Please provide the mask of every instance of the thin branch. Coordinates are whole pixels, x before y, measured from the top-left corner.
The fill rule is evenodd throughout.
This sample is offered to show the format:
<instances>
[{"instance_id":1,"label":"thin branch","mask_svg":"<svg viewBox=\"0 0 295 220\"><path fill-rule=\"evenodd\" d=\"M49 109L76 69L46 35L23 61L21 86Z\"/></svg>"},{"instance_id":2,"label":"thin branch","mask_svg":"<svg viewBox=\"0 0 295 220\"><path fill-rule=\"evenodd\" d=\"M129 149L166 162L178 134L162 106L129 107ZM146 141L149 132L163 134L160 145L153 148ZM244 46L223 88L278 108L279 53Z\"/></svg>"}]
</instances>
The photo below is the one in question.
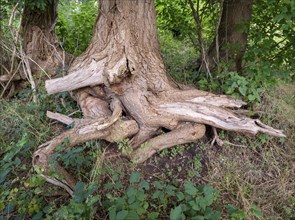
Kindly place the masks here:
<instances>
[{"instance_id":1,"label":"thin branch","mask_svg":"<svg viewBox=\"0 0 295 220\"><path fill-rule=\"evenodd\" d=\"M208 76L212 78L212 74L211 74L208 60L207 55L203 42L202 36L202 32L201 21L199 16L200 4L199 0L197 2L197 9L194 8L194 4L193 4L192 0L188 0L189 4L191 8L194 19L196 23L198 39L198 41L200 45L200 50L202 58L202 60L205 64L206 69Z\"/></svg>"},{"instance_id":2,"label":"thin branch","mask_svg":"<svg viewBox=\"0 0 295 220\"><path fill-rule=\"evenodd\" d=\"M11 65L9 73L10 74L12 73L14 66L15 59L15 55L17 50L17 45L15 41L16 40L18 40L19 32L18 30L18 33L15 38L14 35L14 30L12 26L12 23L15 17L15 13L19 3L18 1L13 8L9 21L9 25L8 25L12 36L14 40L13 41L13 50L11 58ZM20 18L20 22L21 24L22 15Z\"/></svg>"},{"instance_id":3,"label":"thin branch","mask_svg":"<svg viewBox=\"0 0 295 220\"><path fill-rule=\"evenodd\" d=\"M218 64L219 64L220 60L219 47L220 47L219 42L219 31L218 31L221 21L222 14L223 8L223 0L221 0L220 5L220 13L221 11L219 18L219 19L216 26L216 32L215 36L216 34L215 42L216 46L215 44L216 50L216 61L215 61L217 64L217 71L220 72L220 68Z\"/></svg>"}]
</instances>

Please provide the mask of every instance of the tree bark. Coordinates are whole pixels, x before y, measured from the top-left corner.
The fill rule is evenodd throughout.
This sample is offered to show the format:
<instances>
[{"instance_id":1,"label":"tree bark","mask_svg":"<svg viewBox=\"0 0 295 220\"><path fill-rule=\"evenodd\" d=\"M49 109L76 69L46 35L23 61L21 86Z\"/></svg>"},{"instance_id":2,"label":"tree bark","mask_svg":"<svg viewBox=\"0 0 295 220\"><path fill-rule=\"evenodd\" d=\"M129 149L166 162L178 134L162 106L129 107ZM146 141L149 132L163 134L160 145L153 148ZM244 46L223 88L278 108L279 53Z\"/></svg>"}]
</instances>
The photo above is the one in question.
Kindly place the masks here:
<instances>
[{"instance_id":1,"label":"tree bark","mask_svg":"<svg viewBox=\"0 0 295 220\"><path fill-rule=\"evenodd\" d=\"M242 72L242 66L243 56L246 49L248 33L249 29L249 23L251 18L252 12L253 0L224 0L222 7L222 14L217 33L212 43L209 48L207 53L210 70L216 71L216 66L220 63L225 63L229 65L229 70L232 71ZM200 68L204 71L206 71L205 67Z\"/></svg>"},{"instance_id":2,"label":"tree bark","mask_svg":"<svg viewBox=\"0 0 295 220\"><path fill-rule=\"evenodd\" d=\"M22 30L23 46L24 52L29 58L30 66L32 73L40 72L40 68L44 69L50 75L55 75L56 69L64 67L66 62L66 58L64 53L58 46L55 31L55 27L58 15L57 13L58 1L56 0L46 0L46 6L44 10L36 9L32 9L30 5L26 4L24 8L22 24Z\"/></svg>"},{"instance_id":3,"label":"tree bark","mask_svg":"<svg viewBox=\"0 0 295 220\"><path fill-rule=\"evenodd\" d=\"M240 132L254 134L261 132L276 136L284 136L282 131L274 129L263 124L258 120L254 120L233 113L229 108L238 108L245 104L241 101L193 89L184 90L167 77L157 37L155 19L156 14L153 0L136 0L132 1L118 0L101 0L99 6L99 13L95 26L94 36L90 45L84 53L75 59L69 70L69 74L63 77L46 81L46 88L49 94L58 92L74 90L74 94L83 112L83 119L73 119L75 126L69 131L40 146L34 154L33 163L40 173L40 167L46 171L41 174L53 183L53 178L45 174L48 172L48 158L55 152L55 148L60 145L64 139L68 139L69 143L62 146L72 148L75 144L95 138L101 138L111 141L119 140L127 137L131 139L129 143L132 150L128 157L137 162L143 162L155 153L161 150L177 144L182 144L195 141L203 136L205 132L205 124L224 129ZM63 169L59 168L60 172L64 175L63 182L54 179L55 183L72 193L73 179ZM71 123L70 118L50 113L49 116L65 123ZM125 126L117 127L124 122Z\"/></svg>"}]
</instances>

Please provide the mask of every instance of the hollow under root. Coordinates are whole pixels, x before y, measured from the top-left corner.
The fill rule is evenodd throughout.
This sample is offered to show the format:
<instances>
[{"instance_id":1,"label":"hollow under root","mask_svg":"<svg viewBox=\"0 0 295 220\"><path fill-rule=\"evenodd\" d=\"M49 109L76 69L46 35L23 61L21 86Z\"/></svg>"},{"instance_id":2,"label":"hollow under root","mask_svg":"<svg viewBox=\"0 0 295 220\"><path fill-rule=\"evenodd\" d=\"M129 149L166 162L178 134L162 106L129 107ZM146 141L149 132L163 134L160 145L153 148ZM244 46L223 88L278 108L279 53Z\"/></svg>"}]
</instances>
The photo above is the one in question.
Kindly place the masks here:
<instances>
[{"instance_id":1,"label":"hollow under root","mask_svg":"<svg viewBox=\"0 0 295 220\"><path fill-rule=\"evenodd\" d=\"M167 148L173 147L173 146L181 144L189 143L197 140L204 136L205 132L205 125L201 124L193 123L188 123L188 122L178 126L176 129L164 134L155 137L142 144L139 148L133 151L131 155L131 159L138 163L142 163L156 153Z\"/></svg>"}]
</instances>

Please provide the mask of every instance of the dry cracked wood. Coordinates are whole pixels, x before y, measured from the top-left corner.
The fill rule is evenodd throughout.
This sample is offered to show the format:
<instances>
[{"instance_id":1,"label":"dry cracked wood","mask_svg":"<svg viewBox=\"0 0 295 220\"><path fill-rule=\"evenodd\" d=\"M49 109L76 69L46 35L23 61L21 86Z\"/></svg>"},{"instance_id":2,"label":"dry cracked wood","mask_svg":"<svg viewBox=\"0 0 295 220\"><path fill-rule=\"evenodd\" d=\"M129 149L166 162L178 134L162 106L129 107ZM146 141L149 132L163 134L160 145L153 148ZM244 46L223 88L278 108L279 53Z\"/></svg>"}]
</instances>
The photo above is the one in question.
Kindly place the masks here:
<instances>
[{"instance_id":1,"label":"dry cracked wood","mask_svg":"<svg viewBox=\"0 0 295 220\"><path fill-rule=\"evenodd\" d=\"M233 99L229 97L210 93L191 88L183 89L167 76L165 68L160 51L155 22L155 12L153 0L137 1L111 0L101 0L99 6L99 13L95 26L94 36L88 49L74 61L70 68L67 76L46 81L46 89L49 94L74 90L75 97L82 110L84 118L71 130L39 147L34 156L34 166L41 165L45 168L44 173L48 173L48 166L46 161L54 151L55 146L61 145L66 136L69 140L67 147L92 139L104 139L112 142L127 137L131 138L130 142L134 151L130 155L132 159L138 162L143 162L155 153L163 149L176 145L194 141L202 137L205 131L205 124L227 130L251 134L260 132L279 137L284 137L283 132L265 125L258 120L236 114L232 111L246 104L242 101ZM71 192L74 182L69 178L64 188ZM130 121L119 121L122 114ZM69 121L64 118L59 121ZM169 132L165 132L168 128Z\"/></svg>"},{"instance_id":2,"label":"dry cracked wood","mask_svg":"<svg viewBox=\"0 0 295 220\"><path fill-rule=\"evenodd\" d=\"M126 121L117 121L111 126L105 129L101 130L90 129L90 132L85 132L85 127L90 128L91 123L81 124L74 128L70 130L39 146L37 150L33 153L33 165L36 171L46 179L47 181L63 188L70 194L72 194L75 184L75 179L55 161L52 157L55 152L58 146L65 148L73 147L81 143L91 140L101 139L106 140L110 142L116 142L131 136L138 132L138 128L136 122L132 120ZM96 124L92 126L96 128ZM83 132L79 131L83 130Z\"/></svg>"}]
</instances>

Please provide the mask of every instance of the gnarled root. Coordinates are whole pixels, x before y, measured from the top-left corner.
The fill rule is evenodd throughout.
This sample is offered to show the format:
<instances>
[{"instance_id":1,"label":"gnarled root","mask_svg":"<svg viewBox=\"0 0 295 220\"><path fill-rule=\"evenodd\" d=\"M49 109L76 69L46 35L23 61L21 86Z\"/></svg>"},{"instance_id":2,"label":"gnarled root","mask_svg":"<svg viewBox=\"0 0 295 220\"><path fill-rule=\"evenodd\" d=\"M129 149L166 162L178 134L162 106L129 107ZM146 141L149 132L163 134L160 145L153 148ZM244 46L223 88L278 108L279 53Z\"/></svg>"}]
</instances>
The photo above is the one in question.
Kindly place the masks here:
<instances>
[{"instance_id":1,"label":"gnarled root","mask_svg":"<svg viewBox=\"0 0 295 220\"><path fill-rule=\"evenodd\" d=\"M138 163L141 163L145 161L153 155L158 152L167 148L172 147L176 145L188 143L195 141L200 138L204 136L205 132L205 126L201 124L193 123L183 123L185 124L180 124L176 129L164 134L163 134L151 139L143 144L131 154L131 159Z\"/></svg>"},{"instance_id":2,"label":"gnarled root","mask_svg":"<svg viewBox=\"0 0 295 220\"><path fill-rule=\"evenodd\" d=\"M64 148L72 147L78 144L83 143L90 140L101 139L106 140L110 142L115 142L124 139L133 135L138 132L138 128L137 123L133 120L126 121L118 121L109 127L102 130L93 130L90 132L85 132L85 129L90 124L84 125L82 124L73 129L58 136L52 140L39 146L37 150L33 155L33 165L36 171L41 175L49 182L55 185L59 186L63 188L71 195L72 195L75 184L74 178L69 174L59 165L54 160L52 161L56 164L52 166L49 162L51 157L55 153L56 147L61 146ZM49 175L52 171L55 175ZM81 129L84 130L82 133L79 132Z\"/></svg>"},{"instance_id":3,"label":"gnarled root","mask_svg":"<svg viewBox=\"0 0 295 220\"><path fill-rule=\"evenodd\" d=\"M87 88L77 92L77 99L83 111L85 119L73 119L67 116L57 113L47 112L47 116L57 120L68 125L75 124L74 128L56 137L52 140L39 146L37 150L33 155L33 165L37 172L45 178L49 182L63 188L71 195L72 195L76 180L52 158L51 158L58 146L62 146L65 149L90 140L103 139L111 142L115 142L131 136L137 133L139 129L135 120L122 121L118 121L122 113L122 109L121 104L118 98L113 97L110 106L112 114L108 107L108 103L100 97L99 88L93 89ZM50 159L54 162L53 165L49 163ZM49 174L53 172L53 176Z\"/></svg>"}]
</instances>

